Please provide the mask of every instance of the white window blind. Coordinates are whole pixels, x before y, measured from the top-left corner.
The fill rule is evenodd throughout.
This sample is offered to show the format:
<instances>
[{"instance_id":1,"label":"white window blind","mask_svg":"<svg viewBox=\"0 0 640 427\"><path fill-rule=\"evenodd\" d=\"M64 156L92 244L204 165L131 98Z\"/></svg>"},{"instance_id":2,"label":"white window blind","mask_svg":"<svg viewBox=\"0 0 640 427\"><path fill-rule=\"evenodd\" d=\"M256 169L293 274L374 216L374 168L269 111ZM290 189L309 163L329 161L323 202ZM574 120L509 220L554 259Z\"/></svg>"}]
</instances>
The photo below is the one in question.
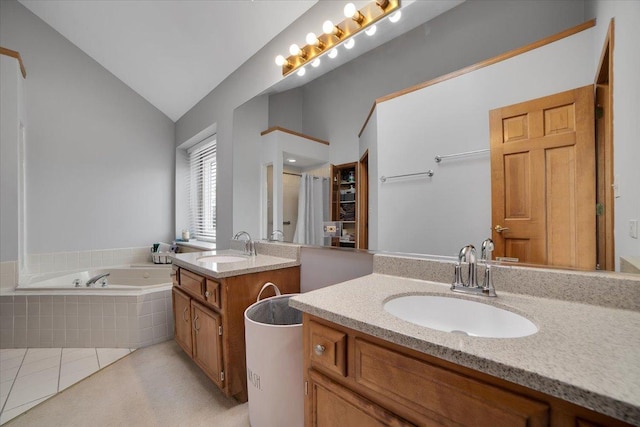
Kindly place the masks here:
<instances>
[{"instance_id":1,"label":"white window blind","mask_svg":"<svg viewBox=\"0 0 640 427\"><path fill-rule=\"evenodd\" d=\"M190 230L198 240L216 242L216 175L217 171L216 154L216 136L213 135L188 150L190 175L188 180L189 202L189 212Z\"/></svg>"}]
</instances>

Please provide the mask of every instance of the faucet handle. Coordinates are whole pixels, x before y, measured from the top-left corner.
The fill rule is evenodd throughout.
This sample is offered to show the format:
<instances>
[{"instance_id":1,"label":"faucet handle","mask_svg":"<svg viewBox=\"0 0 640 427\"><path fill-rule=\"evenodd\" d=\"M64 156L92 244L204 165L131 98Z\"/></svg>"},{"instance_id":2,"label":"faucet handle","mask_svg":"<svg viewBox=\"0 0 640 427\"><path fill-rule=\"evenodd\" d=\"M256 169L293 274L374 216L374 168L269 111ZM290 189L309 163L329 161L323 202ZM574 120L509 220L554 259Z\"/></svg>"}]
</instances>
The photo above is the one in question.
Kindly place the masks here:
<instances>
[{"instance_id":1,"label":"faucet handle","mask_svg":"<svg viewBox=\"0 0 640 427\"><path fill-rule=\"evenodd\" d=\"M486 261L490 261L491 259L491 253L493 252L494 248L494 243L492 239L491 238L487 238L482 242L481 249L481 260Z\"/></svg>"},{"instance_id":2,"label":"faucet handle","mask_svg":"<svg viewBox=\"0 0 640 427\"><path fill-rule=\"evenodd\" d=\"M460 262L456 262L454 268L454 280L451 287L452 291L457 286L463 286L464 284L462 278L461 270L461 266Z\"/></svg>"},{"instance_id":3,"label":"faucet handle","mask_svg":"<svg viewBox=\"0 0 640 427\"><path fill-rule=\"evenodd\" d=\"M493 297L497 296L496 294L494 285L493 285L491 265L487 263L485 268L484 279L482 289L483 294Z\"/></svg>"}]
</instances>

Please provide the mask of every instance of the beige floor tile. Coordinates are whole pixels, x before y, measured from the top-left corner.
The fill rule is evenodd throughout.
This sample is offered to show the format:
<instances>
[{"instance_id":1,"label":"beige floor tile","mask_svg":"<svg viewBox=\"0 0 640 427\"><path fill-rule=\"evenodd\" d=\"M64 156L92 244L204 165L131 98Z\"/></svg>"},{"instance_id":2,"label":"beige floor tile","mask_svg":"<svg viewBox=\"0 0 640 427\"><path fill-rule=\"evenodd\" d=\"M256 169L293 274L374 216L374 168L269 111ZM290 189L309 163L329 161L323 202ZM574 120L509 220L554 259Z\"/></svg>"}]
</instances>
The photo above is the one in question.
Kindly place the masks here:
<instances>
[{"instance_id":1,"label":"beige floor tile","mask_svg":"<svg viewBox=\"0 0 640 427\"><path fill-rule=\"evenodd\" d=\"M99 365L101 369L129 354L131 350L124 348L99 348L96 349L98 356Z\"/></svg>"},{"instance_id":2,"label":"beige floor tile","mask_svg":"<svg viewBox=\"0 0 640 427\"><path fill-rule=\"evenodd\" d=\"M56 393L58 388L59 370L59 365L48 369L38 371L29 375L21 376L17 376L5 405L4 411L14 408Z\"/></svg>"},{"instance_id":3,"label":"beige floor tile","mask_svg":"<svg viewBox=\"0 0 640 427\"><path fill-rule=\"evenodd\" d=\"M52 396L53 395L49 395L44 397L17 407L12 409L3 411L0 415L0 425L5 423L40 403Z\"/></svg>"}]
</instances>

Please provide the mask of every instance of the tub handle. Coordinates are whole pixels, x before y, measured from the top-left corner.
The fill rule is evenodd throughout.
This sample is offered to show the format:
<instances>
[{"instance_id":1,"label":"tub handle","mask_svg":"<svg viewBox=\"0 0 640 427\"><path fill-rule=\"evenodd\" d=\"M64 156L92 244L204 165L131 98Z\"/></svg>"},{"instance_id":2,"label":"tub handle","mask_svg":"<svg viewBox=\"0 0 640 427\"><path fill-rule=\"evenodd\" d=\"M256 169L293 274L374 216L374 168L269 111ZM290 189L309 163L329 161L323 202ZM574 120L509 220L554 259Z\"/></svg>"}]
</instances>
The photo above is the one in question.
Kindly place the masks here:
<instances>
[{"instance_id":1,"label":"tub handle","mask_svg":"<svg viewBox=\"0 0 640 427\"><path fill-rule=\"evenodd\" d=\"M189 319L186 317L185 316L188 310L188 307L185 307L183 311L183 320L186 322L188 322Z\"/></svg>"}]
</instances>

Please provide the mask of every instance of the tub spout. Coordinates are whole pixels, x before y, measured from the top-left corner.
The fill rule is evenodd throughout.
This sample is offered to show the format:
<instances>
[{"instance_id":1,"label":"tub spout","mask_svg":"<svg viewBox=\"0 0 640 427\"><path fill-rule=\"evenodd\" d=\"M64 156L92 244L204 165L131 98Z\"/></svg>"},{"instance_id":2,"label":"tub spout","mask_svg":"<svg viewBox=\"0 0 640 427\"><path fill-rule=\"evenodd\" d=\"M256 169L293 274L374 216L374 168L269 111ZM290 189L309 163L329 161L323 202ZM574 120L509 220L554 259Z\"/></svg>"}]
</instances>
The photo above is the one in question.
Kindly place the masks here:
<instances>
[{"instance_id":1,"label":"tub spout","mask_svg":"<svg viewBox=\"0 0 640 427\"><path fill-rule=\"evenodd\" d=\"M109 273L103 273L105 274L100 274L93 277L88 280L85 285L87 286L85 287L89 287L94 284L101 279L105 278L111 274Z\"/></svg>"}]
</instances>

